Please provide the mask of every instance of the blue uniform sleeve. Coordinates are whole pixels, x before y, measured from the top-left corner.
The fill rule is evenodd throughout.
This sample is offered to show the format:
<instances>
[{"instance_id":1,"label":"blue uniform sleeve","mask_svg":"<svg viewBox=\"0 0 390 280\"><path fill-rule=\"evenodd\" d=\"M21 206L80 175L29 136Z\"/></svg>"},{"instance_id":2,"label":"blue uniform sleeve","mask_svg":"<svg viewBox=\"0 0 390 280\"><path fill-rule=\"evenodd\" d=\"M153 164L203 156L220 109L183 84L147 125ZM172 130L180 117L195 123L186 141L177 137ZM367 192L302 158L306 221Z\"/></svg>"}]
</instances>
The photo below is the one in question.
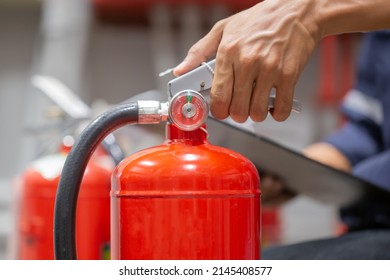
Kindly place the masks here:
<instances>
[{"instance_id":1,"label":"blue uniform sleeve","mask_svg":"<svg viewBox=\"0 0 390 280\"><path fill-rule=\"evenodd\" d=\"M325 139L325 141L333 146L345 155L353 166L366 159L382 151L382 146L380 127L375 124L370 120L362 118L350 118L347 123L345 123L343 127Z\"/></svg>"},{"instance_id":2,"label":"blue uniform sleeve","mask_svg":"<svg viewBox=\"0 0 390 280\"><path fill-rule=\"evenodd\" d=\"M390 58L389 52L390 40L390 35L389 31L379 31L381 32L366 33L362 42L357 68L356 82L354 88L348 92L344 98L341 108L342 112L348 121L342 128L332 135L328 137L325 141L334 146L348 158L353 166L370 157L382 152L384 149L384 136L383 138L385 112L384 103L384 95L386 94L385 85L389 82Z\"/></svg>"}]
</instances>

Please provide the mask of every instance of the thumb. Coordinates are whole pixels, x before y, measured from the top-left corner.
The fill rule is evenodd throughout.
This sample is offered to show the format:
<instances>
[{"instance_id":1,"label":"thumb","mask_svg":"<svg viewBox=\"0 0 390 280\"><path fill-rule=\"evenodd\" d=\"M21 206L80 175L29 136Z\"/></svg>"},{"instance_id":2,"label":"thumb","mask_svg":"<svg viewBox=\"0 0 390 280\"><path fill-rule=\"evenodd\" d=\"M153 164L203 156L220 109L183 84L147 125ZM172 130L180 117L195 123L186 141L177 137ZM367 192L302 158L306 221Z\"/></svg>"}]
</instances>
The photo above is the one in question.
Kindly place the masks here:
<instances>
[{"instance_id":1,"label":"thumb","mask_svg":"<svg viewBox=\"0 0 390 280\"><path fill-rule=\"evenodd\" d=\"M221 21L216 24L206 36L201 39L190 48L186 57L179 65L174 68L173 73L175 76L179 76L201 65L201 63L205 62L215 55L221 40L223 32L224 22L225 21Z\"/></svg>"}]
</instances>

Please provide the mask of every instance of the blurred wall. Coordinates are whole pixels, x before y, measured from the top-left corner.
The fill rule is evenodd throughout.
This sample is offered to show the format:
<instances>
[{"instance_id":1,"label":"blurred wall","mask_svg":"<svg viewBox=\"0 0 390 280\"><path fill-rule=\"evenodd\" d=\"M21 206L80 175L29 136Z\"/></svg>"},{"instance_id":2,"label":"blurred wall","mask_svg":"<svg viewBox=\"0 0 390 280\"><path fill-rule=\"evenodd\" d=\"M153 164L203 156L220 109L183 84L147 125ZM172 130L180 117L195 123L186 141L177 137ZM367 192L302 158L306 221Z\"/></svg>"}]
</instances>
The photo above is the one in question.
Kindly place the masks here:
<instances>
[{"instance_id":1,"label":"blurred wall","mask_svg":"<svg viewBox=\"0 0 390 280\"><path fill-rule=\"evenodd\" d=\"M25 101L30 87L29 82L33 60L33 56L36 46L36 37L39 27L41 11L38 1L0 1L0 8L0 106L0 214L0 258L5 258L5 253L12 222L10 214L11 200L11 181L21 166L18 153L22 144L22 140L24 135L23 126L23 114Z\"/></svg>"}]
</instances>

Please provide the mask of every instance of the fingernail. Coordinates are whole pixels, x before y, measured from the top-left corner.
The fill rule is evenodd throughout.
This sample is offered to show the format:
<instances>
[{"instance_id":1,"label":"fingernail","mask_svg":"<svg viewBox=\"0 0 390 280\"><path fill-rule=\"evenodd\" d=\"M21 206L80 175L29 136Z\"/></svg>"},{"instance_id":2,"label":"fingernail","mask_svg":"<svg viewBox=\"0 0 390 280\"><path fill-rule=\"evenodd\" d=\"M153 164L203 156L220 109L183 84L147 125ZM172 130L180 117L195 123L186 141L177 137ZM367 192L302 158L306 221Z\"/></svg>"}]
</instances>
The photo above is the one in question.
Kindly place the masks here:
<instances>
[{"instance_id":1,"label":"fingernail","mask_svg":"<svg viewBox=\"0 0 390 280\"><path fill-rule=\"evenodd\" d=\"M175 75L180 75L183 70L185 64L185 60L183 61L178 65L175 68L174 66L173 73Z\"/></svg>"},{"instance_id":2,"label":"fingernail","mask_svg":"<svg viewBox=\"0 0 390 280\"><path fill-rule=\"evenodd\" d=\"M175 70L178 69L184 68L183 67L183 66L185 63L184 59L181 63L174 68Z\"/></svg>"}]
</instances>

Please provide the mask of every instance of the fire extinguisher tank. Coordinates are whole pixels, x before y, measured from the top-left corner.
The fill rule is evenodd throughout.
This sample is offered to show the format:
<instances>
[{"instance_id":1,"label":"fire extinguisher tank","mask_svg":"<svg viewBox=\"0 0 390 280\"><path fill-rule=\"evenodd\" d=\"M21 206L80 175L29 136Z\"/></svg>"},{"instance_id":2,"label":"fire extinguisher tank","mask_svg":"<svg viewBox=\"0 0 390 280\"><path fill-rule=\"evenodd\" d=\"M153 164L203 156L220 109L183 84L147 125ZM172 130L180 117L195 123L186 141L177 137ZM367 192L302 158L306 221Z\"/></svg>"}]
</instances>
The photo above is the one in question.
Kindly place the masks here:
<instances>
[{"instance_id":1,"label":"fire extinguisher tank","mask_svg":"<svg viewBox=\"0 0 390 280\"><path fill-rule=\"evenodd\" d=\"M54 258L53 249L53 214L56 192L61 170L70 147L62 147L60 153L43 157L30 164L23 174L18 208L18 229L16 234L17 250L15 258L26 260L49 260ZM77 213L77 246L80 259L96 260L109 258L110 226L110 201L109 197L110 181L112 169L111 165L104 164L109 160L103 155L95 155L87 167L83 181Z\"/></svg>"},{"instance_id":2,"label":"fire extinguisher tank","mask_svg":"<svg viewBox=\"0 0 390 280\"><path fill-rule=\"evenodd\" d=\"M204 126L193 131L183 131L171 124L167 124L167 140L161 145L143 150L129 157L120 163L115 170L112 179L111 204L111 258L117 259L260 259L260 189L259 176L256 168L248 159L233 151L210 144L207 140L207 133Z\"/></svg>"}]
</instances>

